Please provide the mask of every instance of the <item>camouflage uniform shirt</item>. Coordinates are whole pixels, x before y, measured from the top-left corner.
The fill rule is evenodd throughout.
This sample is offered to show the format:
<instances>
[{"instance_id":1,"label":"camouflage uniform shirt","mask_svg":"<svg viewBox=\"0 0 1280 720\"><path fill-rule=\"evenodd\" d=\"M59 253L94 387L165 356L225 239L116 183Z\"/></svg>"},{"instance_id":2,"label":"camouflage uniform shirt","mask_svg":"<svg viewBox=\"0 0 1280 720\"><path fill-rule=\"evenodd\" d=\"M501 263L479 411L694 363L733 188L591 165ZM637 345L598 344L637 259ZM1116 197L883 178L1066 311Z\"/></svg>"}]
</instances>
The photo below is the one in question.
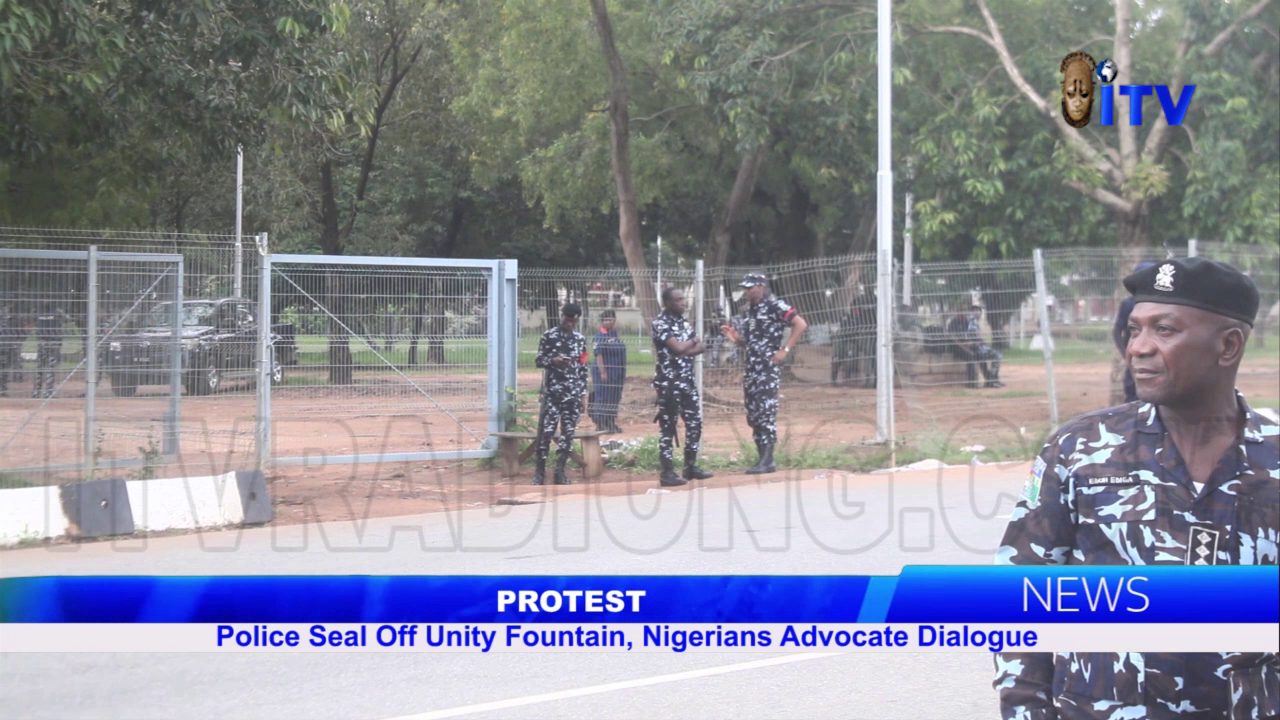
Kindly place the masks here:
<instances>
[{"instance_id":1,"label":"camouflage uniform shirt","mask_svg":"<svg viewBox=\"0 0 1280 720\"><path fill-rule=\"evenodd\" d=\"M536 366L545 369L545 393L556 399L577 398L586 393L588 372L587 364L587 345L585 337L577 331L565 331L557 326L545 332L541 338L535 362ZM573 363L567 367L556 367L550 360L557 355L568 357Z\"/></svg>"},{"instance_id":2,"label":"camouflage uniform shirt","mask_svg":"<svg viewBox=\"0 0 1280 720\"><path fill-rule=\"evenodd\" d=\"M1195 485L1154 404L1137 402L1083 415L1067 423L1046 444L1034 465L1023 498L1014 509L996 563L1132 565L1155 564L1277 564L1277 543L1280 532L1280 427L1251 410L1240 395L1236 396L1245 421L1239 444L1226 453L1203 486ZM1050 718L1120 718L1131 720L1170 718L1266 718L1280 713L1280 660L1273 654L1231 653L1007 653L996 656L996 683L1003 717L1035 720Z\"/></svg>"},{"instance_id":3,"label":"camouflage uniform shirt","mask_svg":"<svg viewBox=\"0 0 1280 720\"><path fill-rule=\"evenodd\" d=\"M674 339L683 343L693 339L695 334L692 326L683 315L676 315L664 310L652 322L651 327L655 356L655 376L653 384L660 392L665 389L674 388L689 390L695 386L694 369L694 356L680 356L666 345L668 339Z\"/></svg>"},{"instance_id":4,"label":"camouflage uniform shirt","mask_svg":"<svg viewBox=\"0 0 1280 720\"><path fill-rule=\"evenodd\" d=\"M772 356L778 352L781 347L785 327L789 325L797 311L785 301L772 295L767 295L761 302L751 306L741 322L747 352L746 363L746 373L750 375L775 376L779 374L779 368L772 363Z\"/></svg>"}]
</instances>

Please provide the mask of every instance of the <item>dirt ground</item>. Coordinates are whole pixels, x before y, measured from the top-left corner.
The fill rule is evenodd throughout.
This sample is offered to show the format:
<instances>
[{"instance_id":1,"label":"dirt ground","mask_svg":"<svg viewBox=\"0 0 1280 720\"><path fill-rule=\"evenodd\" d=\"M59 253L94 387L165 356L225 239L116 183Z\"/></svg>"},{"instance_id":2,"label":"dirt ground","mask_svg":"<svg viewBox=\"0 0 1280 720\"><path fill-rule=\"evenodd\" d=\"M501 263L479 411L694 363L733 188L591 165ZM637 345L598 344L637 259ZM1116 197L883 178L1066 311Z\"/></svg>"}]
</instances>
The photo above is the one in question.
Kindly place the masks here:
<instances>
[{"instance_id":1,"label":"dirt ground","mask_svg":"<svg viewBox=\"0 0 1280 720\"><path fill-rule=\"evenodd\" d=\"M584 483L579 471L573 486L531 486L527 477L508 478L475 462L431 464L397 463L380 467L280 468L272 476L278 523L297 523L404 515L462 508L540 502L553 495L578 494L613 496L660 491L653 473L610 468L596 481ZM1004 389L904 388L897 393L896 429L908 445L927 437L944 440L953 448L976 444L1025 447L1027 461L1037 452L1049 425L1043 369L1036 366L1008 366L1002 374L1008 386ZM864 445L875 440L875 390L793 383L784 387L780 425L783 441L795 448ZM750 432L740 409L729 405L738 398L733 387L713 387L707 392L703 451L732 457L750 442ZM1062 419L1110 404L1107 365L1069 365L1055 370ZM657 434L647 403L650 391L642 378L628 380L620 422L624 433L610 438L626 440ZM738 487L808 479L824 474L822 469L780 471L774 475L755 476L720 470L713 479L695 485L703 487ZM1245 368L1238 383L1245 396L1272 400L1278 391L1275 370ZM755 458L741 457L744 468Z\"/></svg>"},{"instance_id":2,"label":"dirt ground","mask_svg":"<svg viewBox=\"0 0 1280 720\"><path fill-rule=\"evenodd\" d=\"M372 464L277 467L269 476L279 524L415 514L458 508L537 502L552 494L640 494L657 490L655 474L608 467L598 480L584 484L579 470L574 486L540 488L527 484L528 477L506 478L479 460L442 463L406 462ZM336 398L334 389L286 388L272 397L274 455L321 456L478 447L484 435L485 417L475 398L485 392L483 383L463 381L434 389L432 402L368 388ZM1032 457L1050 424L1043 367L1012 364L1002 371L1006 389L969 389L952 385L896 389L896 429L903 457L927 447L981 444L1001 450L1003 457ZM791 452L855 447L882 454L885 467L892 463L887 448L872 446L875 436L875 390L784 380L780 421L781 440ZM252 466L254 399L252 388L207 398L182 398L183 449L180 466L160 469L158 476L205 474ZM18 432L20 439L1 450L6 468L28 463L79 462L83 440L83 394L65 387L64 396L45 403L21 397L0 398L0 446ZM754 457L742 457L742 448L750 446L750 433L742 413L739 385L712 381L705 391L704 452L750 465ZM154 397L98 399L103 427L123 457L160 428L169 403L159 387ZM1109 367L1100 363L1061 365L1055 372L1061 419L1109 404ZM628 378L619 419L623 432L608 439L631 440L656 435L651 391L644 376ZM1254 365L1242 369L1238 385L1256 403L1276 402L1276 369ZM810 469L758 476L720 470L707 487L779 482L812 477L823 471ZM521 388L537 387L537 375L520 376Z\"/></svg>"}]
</instances>

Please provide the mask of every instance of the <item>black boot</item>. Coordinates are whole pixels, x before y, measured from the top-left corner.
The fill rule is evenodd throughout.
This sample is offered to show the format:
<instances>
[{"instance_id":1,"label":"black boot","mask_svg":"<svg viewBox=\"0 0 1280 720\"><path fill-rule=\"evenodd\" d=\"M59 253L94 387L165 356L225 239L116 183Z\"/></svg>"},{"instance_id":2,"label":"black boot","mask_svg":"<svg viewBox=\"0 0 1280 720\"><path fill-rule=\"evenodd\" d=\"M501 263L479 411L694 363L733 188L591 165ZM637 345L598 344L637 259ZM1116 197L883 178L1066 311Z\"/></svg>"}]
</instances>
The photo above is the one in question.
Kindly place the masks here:
<instances>
[{"instance_id":1,"label":"black boot","mask_svg":"<svg viewBox=\"0 0 1280 720\"><path fill-rule=\"evenodd\" d=\"M676 474L674 470L674 462L664 459L661 462L661 472L659 480L661 486L679 486L687 484L687 480Z\"/></svg>"},{"instance_id":2,"label":"black boot","mask_svg":"<svg viewBox=\"0 0 1280 720\"><path fill-rule=\"evenodd\" d=\"M686 480L705 480L713 477L713 474L700 468L696 464L696 452L692 452L686 449L684 455L684 463L683 478Z\"/></svg>"},{"instance_id":3,"label":"black boot","mask_svg":"<svg viewBox=\"0 0 1280 720\"><path fill-rule=\"evenodd\" d=\"M760 467L760 459L762 459L764 455L764 447L762 442L758 440L754 440L758 458L756 463L743 471L744 472L750 474L755 474Z\"/></svg>"},{"instance_id":4,"label":"black boot","mask_svg":"<svg viewBox=\"0 0 1280 720\"><path fill-rule=\"evenodd\" d=\"M557 485L567 485L571 483L566 474L566 465L568 458L568 453L557 452L556 463L554 474L554 483Z\"/></svg>"},{"instance_id":5,"label":"black boot","mask_svg":"<svg viewBox=\"0 0 1280 720\"><path fill-rule=\"evenodd\" d=\"M1001 364L999 360L994 360L988 364L989 372L985 383L986 387L997 388L1005 387L1004 383L1000 381L999 376Z\"/></svg>"},{"instance_id":6,"label":"black boot","mask_svg":"<svg viewBox=\"0 0 1280 720\"><path fill-rule=\"evenodd\" d=\"M773 455L773 444L761 443L760 457L758 463L754 466L746 470L746 474L765 474L772 473L776 471Z\"/></svg>"},{"instance_id":7,"label":"black boot","mask_svg":"<svg viewBox=\"0 0 1280 720\"><path fill-rule=\"evenodd\" d=\"M536 463L535 472L531 484L536 485L543 485L545 482L546 462L545 458L539 458Z\"/></svg>"}]
</instances>

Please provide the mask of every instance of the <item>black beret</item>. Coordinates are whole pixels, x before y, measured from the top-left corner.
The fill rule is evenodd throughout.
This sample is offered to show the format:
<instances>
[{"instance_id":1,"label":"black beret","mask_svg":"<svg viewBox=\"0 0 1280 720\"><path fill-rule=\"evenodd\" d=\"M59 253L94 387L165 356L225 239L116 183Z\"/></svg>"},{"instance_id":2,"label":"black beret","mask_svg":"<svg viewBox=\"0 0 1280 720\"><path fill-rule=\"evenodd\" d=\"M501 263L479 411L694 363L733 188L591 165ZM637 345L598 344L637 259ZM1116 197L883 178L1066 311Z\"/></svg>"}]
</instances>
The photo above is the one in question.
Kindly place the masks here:
<instances>
[{"instance_id":1,"label":"black beret","mask_svg":"<svg viewBox=\"0 0 1280 720\"><path fill-rule=\"evenodd\" d=\"M1252 279L1230 265L1198 257L1188 258L1172 258L1136 271L1125 278L1123 284L1133 296L1136 303L1151 302L1184 305L1201 309L1253 325L1259 306L1259 293Z\"/></svg>"}]
</instances>

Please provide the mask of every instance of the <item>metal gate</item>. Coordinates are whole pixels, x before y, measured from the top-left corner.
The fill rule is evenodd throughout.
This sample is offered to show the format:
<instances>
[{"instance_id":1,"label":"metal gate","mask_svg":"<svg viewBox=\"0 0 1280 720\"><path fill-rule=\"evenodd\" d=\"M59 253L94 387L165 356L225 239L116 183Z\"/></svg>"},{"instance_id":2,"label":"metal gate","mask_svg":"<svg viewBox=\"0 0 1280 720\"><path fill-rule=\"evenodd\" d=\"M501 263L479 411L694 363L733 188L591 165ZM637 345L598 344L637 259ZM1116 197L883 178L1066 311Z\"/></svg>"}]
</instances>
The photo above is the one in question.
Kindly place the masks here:
<instances>
[{"instance_id":1,"label":"metal gate","mask_svg":"<svg viewBox=\"0 0 1280 720\"><path fill-rule=\"evenodd\" d=\"M133 468L145 477L178 457L180 394L177 381L181 366L180 312L183 296L183 258L178 254L100 252L93 247L86 251L0 248L0 390L0 471L22 482L45 481L70 475L89 479L99 470Z\"/></svg>"},{"instance_id":2,"label":"metal gate","mask_svg":"<svg viewBox=\"0 0 1280 720\"><path fill-rule=\"evenodd\" d=\"M516 261L267 254L261 264L259 315L271 318L272 331L262 339L260 368L279 367L273 382L260 382L258 446L261 464L340 464L483 458L494 455L492 433L506 428L516 381Z\"/></svg>"}]
</instances>

